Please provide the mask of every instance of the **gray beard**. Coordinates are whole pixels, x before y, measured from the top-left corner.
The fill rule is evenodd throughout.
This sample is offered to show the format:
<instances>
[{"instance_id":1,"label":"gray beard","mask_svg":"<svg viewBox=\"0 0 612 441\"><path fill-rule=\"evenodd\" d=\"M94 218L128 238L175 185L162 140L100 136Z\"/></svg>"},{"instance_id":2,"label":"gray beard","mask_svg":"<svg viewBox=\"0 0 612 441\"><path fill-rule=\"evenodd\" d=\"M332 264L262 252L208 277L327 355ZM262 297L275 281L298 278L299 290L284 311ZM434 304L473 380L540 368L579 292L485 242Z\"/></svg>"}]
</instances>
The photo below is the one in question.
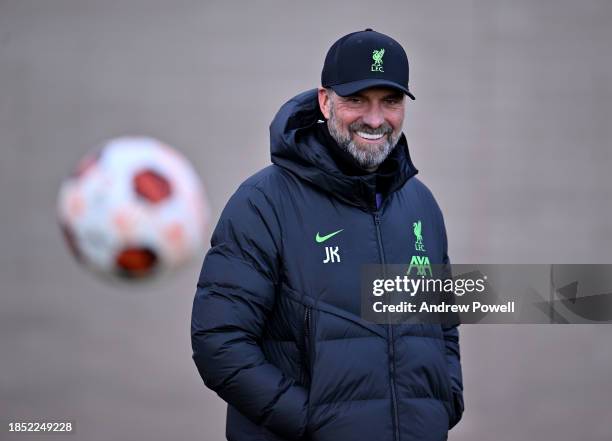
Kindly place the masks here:
<instances>
[{"instance_id":1,"label":"gray beard","mask_svg":"<svg viewBox=\"0 0 612 441\"><path fill-rule=\"evenodd\" d=\"M330 117L327 123L330 133L340 148L352 156L359 166L369 171L374 171L380 166L393 150L396 146L401 135L401 131L394 135L391 128L387 123L375 130L367 127L360 123L353 123L348 128L348 133L344 134L339 131L337 122L333 106L330 106ZM387 136L385 142L376 148L364 149L360 149L352 139L351 132L362 131L369 133L376 134L385 133Z\"/></svg>"}]
</instances>

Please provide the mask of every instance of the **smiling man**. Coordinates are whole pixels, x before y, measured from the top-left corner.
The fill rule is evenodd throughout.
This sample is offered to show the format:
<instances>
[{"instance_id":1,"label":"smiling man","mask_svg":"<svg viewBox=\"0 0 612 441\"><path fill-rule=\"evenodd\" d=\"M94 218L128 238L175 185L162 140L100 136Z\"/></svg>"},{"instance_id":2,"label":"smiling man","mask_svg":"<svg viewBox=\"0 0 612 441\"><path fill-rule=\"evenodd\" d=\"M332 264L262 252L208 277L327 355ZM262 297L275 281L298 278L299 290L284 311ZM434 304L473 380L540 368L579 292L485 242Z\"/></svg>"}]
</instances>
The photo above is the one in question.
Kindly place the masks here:
<instances>
[{"instance_id":1,"label":"smiling man","mask_svg":"<svg viewBox=\"0 0 612 441\"><path fill-rule=\"evenodd\" d=\"M323 68L320 87L297 95L282 106L270 126L272 164L246 180L228 202L216 227L200 275L192 313L192 336L193 358L205 384L228 403L226 434L229 441L300 440L325 441L441 441L462 416L463 402L458 330L456 326L402 324L378 326L361 318L360 271L362 264L406 263L415 258L435 264L449 264L446 233L442 214L430 191L417 179L402 129L407 96L415 99L408 87L408 60L400 43L385 35L369 29L341 37L328 51Z\"/></svg>"},{"instance_id":2,"label":"smiling man","mask_svg":"<svg viewBox=\"0 0 612 441\"><path fill-rule=\"evenodd\" d=\"M346 97L339 96L331 89L319 88L319 103L323 114L328 121L327 127L339 147L352 156L358 166L369 172L374 172L387 157L399 140L404 116L404 100L403 93L390 88L375 88L364 89Z\"/></svg>"}]
</instances>

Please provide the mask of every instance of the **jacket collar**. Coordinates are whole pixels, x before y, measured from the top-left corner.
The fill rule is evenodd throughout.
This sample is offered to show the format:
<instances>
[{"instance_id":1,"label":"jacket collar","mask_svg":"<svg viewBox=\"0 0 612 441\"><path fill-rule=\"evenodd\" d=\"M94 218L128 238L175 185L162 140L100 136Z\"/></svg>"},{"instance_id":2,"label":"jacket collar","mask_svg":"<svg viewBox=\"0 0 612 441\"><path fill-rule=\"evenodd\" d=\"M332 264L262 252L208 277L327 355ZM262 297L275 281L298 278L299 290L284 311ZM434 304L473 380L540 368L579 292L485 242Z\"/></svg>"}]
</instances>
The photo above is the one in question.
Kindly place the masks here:
<instances>
[{"instance_id":1,"label":"jacket collar","mask_svg":"<svg viewBox=\"0 0 612 441\"><path fill-rule=\"evenodd\" d=\"M324 118L320 113L317 96L317 89L312 89L296 96L282 106L270 125L271 159L273 163L295 174L301 179L306 181L346 203L368 211L376 211L377 179L379 193L382 190L387 196L403 186L405 182L418 172L411 161L405 136L402 134L397 146L376 172L363 175L345 175L339 168L327 146L322 144L315 132L315 124Z\"/></svg>"}]
</instances>

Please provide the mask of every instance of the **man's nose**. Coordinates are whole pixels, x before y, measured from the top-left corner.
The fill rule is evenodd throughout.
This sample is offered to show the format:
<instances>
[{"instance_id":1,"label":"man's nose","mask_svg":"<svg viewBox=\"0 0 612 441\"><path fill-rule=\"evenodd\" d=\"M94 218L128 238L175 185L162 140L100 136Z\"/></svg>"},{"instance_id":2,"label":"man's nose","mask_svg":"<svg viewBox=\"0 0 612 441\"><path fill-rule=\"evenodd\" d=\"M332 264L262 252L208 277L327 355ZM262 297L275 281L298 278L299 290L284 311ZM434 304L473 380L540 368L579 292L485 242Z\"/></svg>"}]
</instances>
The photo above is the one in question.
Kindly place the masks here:
<instances>
[{"instance_id":1,"label":"man's nose","mask_svg":"<svg viewBox=\"0 0 612 441\"><path fill-rule=\"evenodd\" d=\"M384 123L384 118L382 110L379 105L373 104L368 109L366 113L362 118L364 123L370 127L374 129L378 128L380 126Z\"/></svg>"}]
</instances>

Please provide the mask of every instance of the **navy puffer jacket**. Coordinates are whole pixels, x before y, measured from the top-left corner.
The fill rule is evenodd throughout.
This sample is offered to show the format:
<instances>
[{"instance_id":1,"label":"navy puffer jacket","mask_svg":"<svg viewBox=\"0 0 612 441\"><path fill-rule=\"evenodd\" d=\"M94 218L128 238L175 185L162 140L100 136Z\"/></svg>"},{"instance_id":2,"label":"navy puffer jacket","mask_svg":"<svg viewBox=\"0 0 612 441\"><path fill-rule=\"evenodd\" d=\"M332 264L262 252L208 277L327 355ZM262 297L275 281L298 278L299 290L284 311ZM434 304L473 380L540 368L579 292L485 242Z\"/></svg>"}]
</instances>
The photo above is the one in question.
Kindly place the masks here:
<instances>
[{"instance_id":1,"label":"navy puffer jacket","mask_svg":"<svg viewBox=\"0 0 612 441\"><path fill-rule=\"evenodd\" d=\"M367 263L408 263L415 251L412 223L421 221L424 247L431 263L448 263L446 234L442 215L430 191L416 178L404 136L387 161L396 169L381 208L375 208L375 175L343 176L326 148L312 132L319 116L316 89L297 95L280 109L271 126L271 148L273 164L246 180L228 202L217 225L202 268L193 305L191 334L194 360L205 384L228 403L226 436L231 441L303 440L322 441L438 441L447 439L447 431L459 421L463 411L462 384L457 327L434 325L377 325L360 318L360 265Z\"/></svg>"}]
</instances>

